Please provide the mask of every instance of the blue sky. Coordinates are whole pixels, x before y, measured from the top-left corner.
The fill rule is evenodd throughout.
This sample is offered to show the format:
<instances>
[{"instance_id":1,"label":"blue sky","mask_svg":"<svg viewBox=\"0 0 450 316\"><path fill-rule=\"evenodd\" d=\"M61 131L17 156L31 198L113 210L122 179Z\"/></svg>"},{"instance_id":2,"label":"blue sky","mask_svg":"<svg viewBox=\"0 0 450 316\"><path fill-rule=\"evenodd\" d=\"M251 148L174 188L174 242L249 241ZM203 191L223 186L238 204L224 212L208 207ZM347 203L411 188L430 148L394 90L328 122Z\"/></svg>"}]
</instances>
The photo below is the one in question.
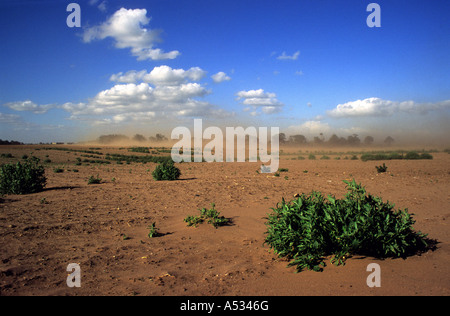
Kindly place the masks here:
<instances>
[{"instance_id":1,"label":"blue sky","mask_svg":"<svg viewBox=\"0 0 450 316\"><path fill-rule=\"evenodd\" d=\"M186 0L132 1L94 0L75 1L81 8L81 28L69 28L66 23L68 1L48 0L38 1L0 0L0 37L2 44L0 55L0 138L26 142L77 141L97 138L101 134L113 133L153 135L159 131L168 135L175 126L192 127L194 118L203 118L204 125L225 126L277 126L288 135L303 134L309 139L322 133L328 138L334 133L344 137L355 133L361 136L372 135L380 141L390 134L397 140L406 140L409 136L428 142L432 139L444 138L450 133L450 23L448 17L450 2L442 0L426 1L375 1L381 8L381 27L368 28L366 7L372 1L354 0L307 1L215 0Z\"/></svg>"}]
</instances>

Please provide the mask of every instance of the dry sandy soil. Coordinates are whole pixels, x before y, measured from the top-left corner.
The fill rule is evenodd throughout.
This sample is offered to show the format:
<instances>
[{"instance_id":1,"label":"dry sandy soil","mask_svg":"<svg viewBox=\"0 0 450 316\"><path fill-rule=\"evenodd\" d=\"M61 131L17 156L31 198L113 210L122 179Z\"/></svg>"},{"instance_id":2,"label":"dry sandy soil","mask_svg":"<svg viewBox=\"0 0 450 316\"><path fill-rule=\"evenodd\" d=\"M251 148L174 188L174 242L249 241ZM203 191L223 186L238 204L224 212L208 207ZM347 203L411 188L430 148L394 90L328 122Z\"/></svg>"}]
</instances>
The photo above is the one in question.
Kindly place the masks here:
<instances>
[{"instance_id":1,"label":"dry sandy soil","mask_svg":"<svg viewBox=\"0 0 450 316\"><path fill-rule=\"evenodd\" d=\"M330 154L330 160L309 160L303 151L304 160L292 160L300 154L282 155L280 167L290 169L279 177L256 173L261 163L183 163L178 165L183 173L179 181L154 181L151 174L156 164L95 164L75 166L76 157L84 159L83 153L42 149L55 146L2 146L0 153L12 153L17 159L1 159L0 163L16 161L30 152L44 160L48 158L53 162L46 164L47 186L43 192L23 196L7 195L0 202L0 296L19 295L213 295L264 296L283 295L450 295L450 238L449 229L450 155L443 152L433 153L434 160L387 161L388 173L378 175L374 167L383 162L343 159L350 154ZM345 185L342 180L353 178L363 184L369 192L415 214L416 228L439 242L436 250L403 259L378 259L358 256L348 259L345 266L335 266L328 262L323 272L304 271L296 274L294 267L287 267L287 261L277 258L264 242L266 216L283 197L290 200L297 193L316 191L341 197L345 194ZM196 227L188 227L183 220L189 215L198 215L198 208L209 207L213 202L224 217L232 219L232 225L216 228L205 223ZM374 262L381 266L381 287L371 288L366 285L367 265ZM66 283L69 263L79 263L81 270L81 288L69 288ZM98 152L130 154L126 149L103 147ZM154 221L161 236L148 239L149 227ZM88 186L87 179L98 174L103 180L101 184ZM52 168L59 167L66 169L63 173L55 173ZM89 149L65 145L73 149Z\"/></svg>"}]
</instances>

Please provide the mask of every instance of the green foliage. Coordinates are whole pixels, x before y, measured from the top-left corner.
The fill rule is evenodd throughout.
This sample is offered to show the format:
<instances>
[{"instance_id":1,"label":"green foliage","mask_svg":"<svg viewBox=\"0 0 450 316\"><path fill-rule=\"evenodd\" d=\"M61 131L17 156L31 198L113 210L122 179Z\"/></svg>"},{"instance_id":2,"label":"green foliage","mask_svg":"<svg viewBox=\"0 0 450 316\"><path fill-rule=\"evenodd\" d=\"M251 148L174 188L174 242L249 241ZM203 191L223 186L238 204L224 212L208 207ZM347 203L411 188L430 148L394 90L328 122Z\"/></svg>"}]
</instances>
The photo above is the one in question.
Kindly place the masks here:
<instances>
[{"instance_id":1,"label":"green foliage","mask_svg":"<svg viewBox=\"0 0 450 316\"><path fill-rule=\"evenodd\" d=\"M403 155L396 152L386 153L366 153L360 156L362 161L377 160L397 160L406 159L410 160L421 159L433 159L432 155L426 152L420 153L414 151L410 151Z\"/></svg>"},{"instance_id":2,"label":"green foliage","mask_svg":"<svg viewBox=\"0 0 450 316\"><path fill-rule=\"evenodd\" d=\"M158 229L156 227L156 222L152 223L148 228L150 231L149 230L148 238L150 238L157 237L161 235L158 231Z\"/></svg>"},{"instance_id":3,"label":"green foliage","mask_svg":"<svg viewBox=\"0 0 450 316\"><path fill-rule=\"evenodd\" d=\"M149 148L147 147L132 147L127 150L130 152L135 152L146 153L150 153Z\"/></svg>"},{"instance_id":4,"label":"green foliage","mask_svg":"<svg viewBox=\"0 0 450 316\"><path fill-rule=\"evenodd\" d=\"M90 154L103 155L103 153L97 151L87 150L80 150L68 148L58 147L54 147L52 148L42 148L42 150L53 150L69 152L75 152L86 153Z\"/></svg>"},{"instance_id":5,"label":"green foliage","mask_svg":"<svg viewBox=\"0 0 450 316\"><path fill-rule=\"evenodd\" d=\"M220 212L219 212L215 209L215 205L216 204L212 203L212 207L213 208L209 209L204 208L200 210L200 216L191 216L193 215L187 216L184 220L184 222L186 222L188 226L195 226L195 227L206 220L208 224L212 224L216 229L220 226L222 226L226 225L230 223L230 219L225 218L224 216L220 216Z\"/></svg>"},{"instance_id":6,"label":"green foliage","mask_svg":"<svg viewBox=\"0 0 450 316\"><path fill-rule=\"evenodd\" d=\"M43 190L46 184L45 169L43 166L39 165L40 160L36 157L31 157L22 162L18 162L15 164L5 164L0 167L0 194L26 194L39 192Z\"/></svg>"},{"instance_id":7,"label":"green foliage","mask_svg":"<svg viewBox=\"0 0 450 316\"><path fill-rule=\"evenodd\" d=\"M62 168L57 167L59 168L54 168L53 171L55 173L63 173L64 171L64 169Z\"/></svg>"},{"instance_id":8,"label":"green foliage","mask_svg":"<svg viewBox=\"0 0 450 316\"><path fill-rule=\"evenodd\" d=\"M181 173L180 169L177 168L172 160L169 161L160 163L155 169L152 173L153 178L158 181L163 180L168 180L170 181L179 179Z\"/></svg>"},{"instance_id":9,"label":"green foliage","mask_svg":"<svg viewBox=\"0 0 450 316\"><path fill-rule=\"evenodd\" d=\"M377 166L375 167L378 173L382 173L386 172L388 167L387 167L384 162L383 165Z\"/></svg>"},{"instance_id":10,"label":"green foliage","mask_svg":"<svg viewBox=\"0 0 450 316\"><path fill-rule=\"evenodd\" d=\"M197 227L197 225L203 222L203 218L200 216L196 216L188 215L184 220L187 224L187 226L192 226Z\"/></svg>"},{"instance_id":11,"label":"green foliage","mask_svg":"<svg viewBox=\"0 0 450 316\"><path fill-rule=\"evenodd\" d=\"M100 179L98 174L97 177L91 176L90 177L88 180L88 185L95 184L100 184L102 180L101 177Z\"/></svg>"},{"instance_id":12,"label":"green foliage","mask_svg":"<svg viewBox=\"0 0 450 316\"><path fill-rule=\"evenodd\" d=\"M393 257L405 257L427 248L426 235L413 231L412 226L415 222L406 210L394 211L394 205L383 202L381 198L366 194L366 189L354 181L344 181L347 185L348 192L343 199L337 199L330 195L325 199L320 192L312 192L309 196L304 194L291 202L287 202L283 199L268 217L266 237L265 241L279 256L288 258L292 262L289 264L297 266L297 271L308 269L316 271L321 271L325 265L324 257L334 255L330 261L338 265L345 263L346 258L356 254L380 258Z\"/></svg>"},{"instance_id":13,"label":"green foliage","mask_svg":"<svg viewBox=\"0 0 450 316\"><path fill-rule=\"evenodd\" d=\"M124 162L129 163L133 162L138 163L160 163L164 162L173 161L172 160L170 156L157 156L145 155L139 156L133 155L111 154L106 154L105 159L108 160L116 161L118 165Z\"/></svg>"}]
</instances>

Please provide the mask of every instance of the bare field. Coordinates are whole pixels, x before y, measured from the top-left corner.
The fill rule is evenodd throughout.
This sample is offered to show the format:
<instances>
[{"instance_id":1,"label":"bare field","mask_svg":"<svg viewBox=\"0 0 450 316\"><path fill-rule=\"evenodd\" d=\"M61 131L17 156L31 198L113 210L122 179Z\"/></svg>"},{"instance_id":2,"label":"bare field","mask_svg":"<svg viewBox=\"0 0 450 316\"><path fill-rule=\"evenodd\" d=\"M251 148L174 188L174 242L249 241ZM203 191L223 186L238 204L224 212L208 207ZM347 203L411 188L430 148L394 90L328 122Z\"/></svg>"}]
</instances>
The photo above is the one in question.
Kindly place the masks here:
<instances>
[{"instance_id":1,"label":"bare field","mask_svg":"<svg viewBox=\"0 0 450 316\"><path fill-rule=\"evenodd\" d=\"M177 163L182 173L179 181L155 181L151 174L157 164L147 163L100 164L108 153L143 156L118 147L101 147L91 148L72 145L36 145L32 146L0 146L0 154L11 153L14 158L0 158L0 163L19 161L24 154L38 156L46 167L47 185L43 192L23 196L7 195L0 203L0 295L298 295L450 295L450 237L448 225L450 218L450 154L443 152L432 153L434 160L415 160L363 161L350 159L355 154L337 149L316 153L316 160L308 159L311 150L299 153L297 148L282 148L280 167L289 170L276 175L257 173L261 163ZM369 192L415 214L416 228L438 241L437 250L404 259L380 260L368 257L355 257L348 259L346 265L336 267L329 262L323 272L306 271L296 274L294 267L286 267L288 262L276 257L264 243L266 215L284 198L290 200L295 194L316 191L341 197L345 192L344 180L353 178L364 185ZM198 208L209 207L214 202L217 210L232 221L231 225L216 229L210 225L188 227L182 219L198 213ZM381 288L369 288L366 283L368 263L377 262L381 268ZM78 263L81 268L81 288L69 288L66 284L68 263ZM148 238L149 227L155 221L160 237ZM88 185L88 177L98 175L102 180L102 184ZM384 163L388 166L388 173L378 174L375 167ZM55 168L65 169L59 173L54 172ZM58 147L72 150L54 150Z\"/></svg>"}]
</instances>

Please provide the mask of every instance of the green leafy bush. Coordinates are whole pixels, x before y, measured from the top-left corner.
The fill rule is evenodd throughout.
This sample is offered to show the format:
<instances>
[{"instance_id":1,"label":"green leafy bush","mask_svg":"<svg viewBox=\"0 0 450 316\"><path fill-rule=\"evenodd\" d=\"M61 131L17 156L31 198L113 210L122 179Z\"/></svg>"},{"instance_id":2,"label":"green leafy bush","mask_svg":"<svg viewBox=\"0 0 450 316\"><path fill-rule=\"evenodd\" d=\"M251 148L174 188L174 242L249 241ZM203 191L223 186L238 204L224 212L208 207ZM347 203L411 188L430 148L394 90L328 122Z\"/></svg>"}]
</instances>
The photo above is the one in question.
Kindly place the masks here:
<instances>
[{"instance_id":1,"label":"green leafy bush","mask_svg":"<svg viewBox=\"0 0 450 316\"><path fill-rule=\"evenodd\" d=\"M356 254L380 258L391 257L404 257L425 250L428 246L426 236L419 232L415 232L412 227L415 222L406 210L394 211L394 204L384 203L381 198L366 194L366 189L354 181L345 181L348 192L343 199L337 199L330 195L325 199L320 192L312 192L309 196L304 194L288 203L283 199L268 217L267 228L265 243L269 244L276 254L292 261L289 265L297 265L297 271L308 269L316 271L321 271L325 265L324 258L333 254L332 262L338 265L345 263L346 258Z\"/></svg>"},{"instance_id":2,"label":"green leafy bush","mask_svg":"<svg viewBox=\"0 0 450 316\"><path fill-rule=\"evenodd\" d=\"M27 194L39 192L43 190L46 184L45 169L43 166L39 165L39 158L35 157L31 157L22 162L18 162L15 164L5 164L0 167L0 194Z\"/></svg>"},{"instance_id":3,"label":"green leafy bush","mask_svg":"<svg viewBox=\"0 0 450 316\"><path fill-rule=\"evenodd\" d=\"M152 173L153 178L158 181L163 180L168 180L170 181L179 179L181 172L174 164L174 162L170 160L170 161L163 162L158 165Z\"/></svg>"}]
</instances>

